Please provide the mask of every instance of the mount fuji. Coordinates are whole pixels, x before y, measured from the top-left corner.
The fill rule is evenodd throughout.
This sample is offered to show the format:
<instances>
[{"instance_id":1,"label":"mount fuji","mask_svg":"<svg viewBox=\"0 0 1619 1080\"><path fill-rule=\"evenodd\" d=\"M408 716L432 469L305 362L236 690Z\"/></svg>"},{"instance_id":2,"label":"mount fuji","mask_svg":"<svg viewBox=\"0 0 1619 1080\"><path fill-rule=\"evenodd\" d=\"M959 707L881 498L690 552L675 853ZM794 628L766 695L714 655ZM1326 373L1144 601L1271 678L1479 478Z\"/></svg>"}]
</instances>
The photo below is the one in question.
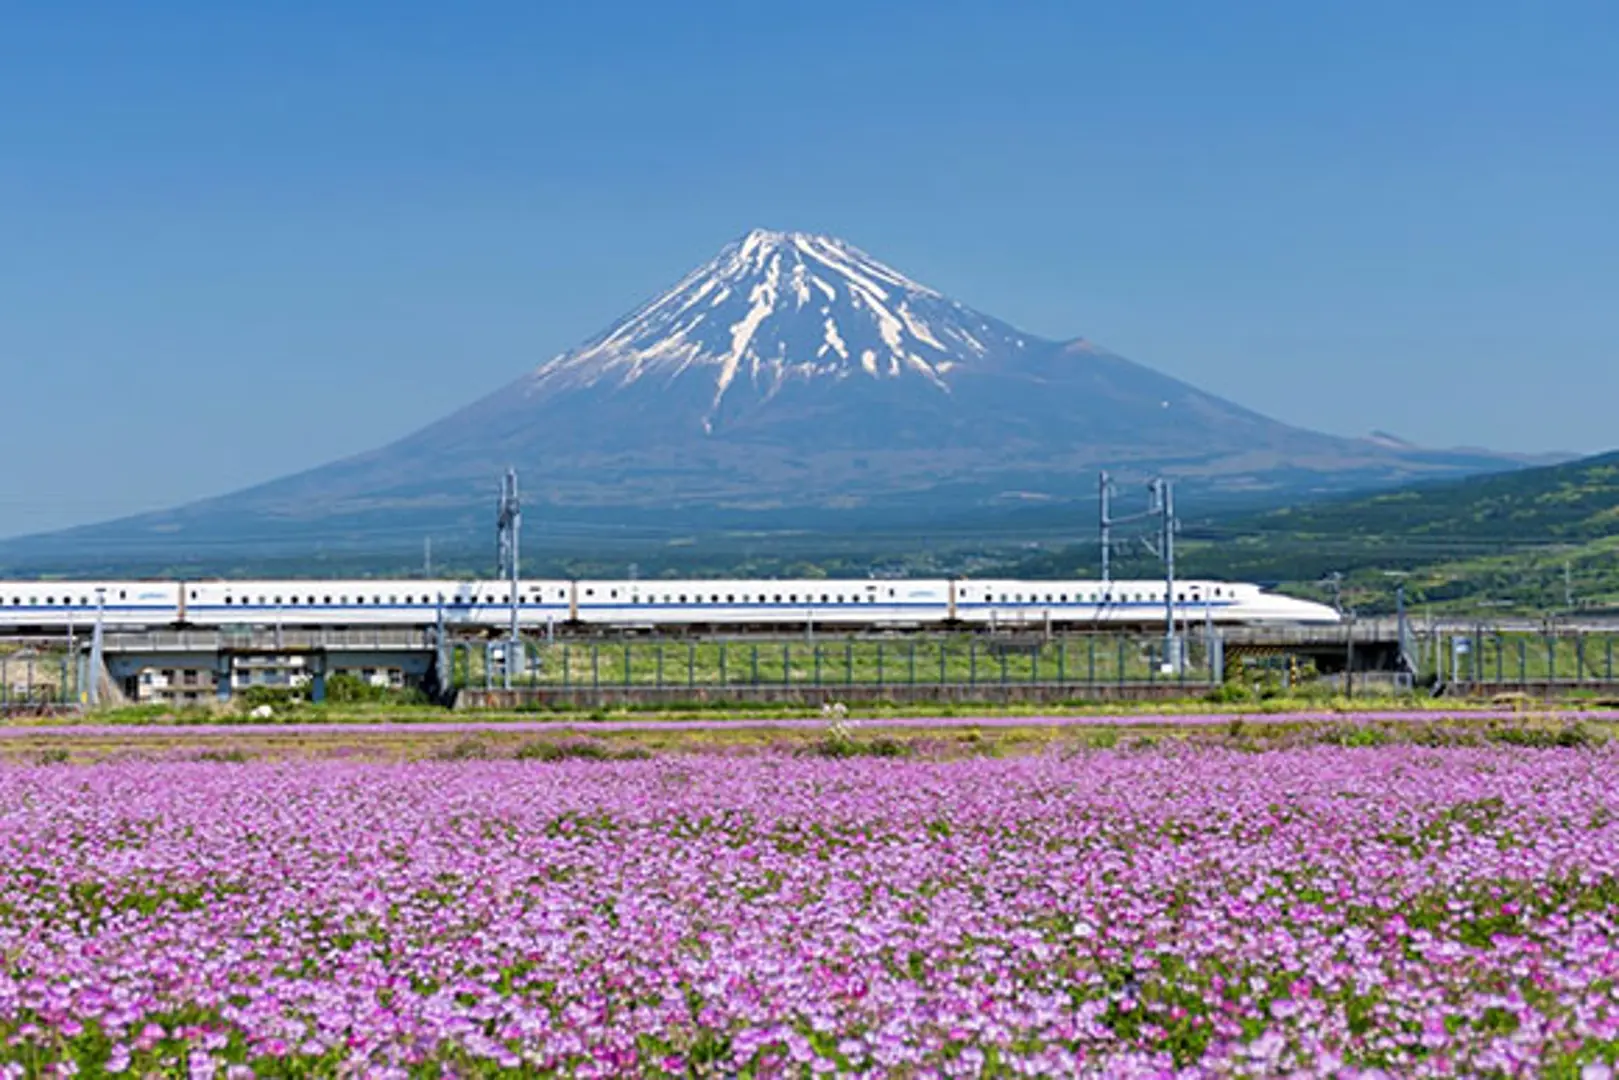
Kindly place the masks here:
<instances>
[{"instance_id":1,"label":"mount fuji","mask_svg":"<svg viewBox=\"0 0 1619 1080\"><path fill-rule=\"evenodd\" d=\"M608 329L439 422L380 449L231 495L58 535L55 540L93 540L110 549L121 539L160 537L175 549L226 538L373 537L462 528L481 535L499 472L512 465L522 472L527 498L547 519L684 521L708 513L764 523L887 511L913 519L1029 500L1087 498L1100 466L1129 475L1160 471L1183 479L1183 489L1284 497L1512 466L1490 454L1423 451L1384 439L1345 439L1288 426L1085 342L1044 340L956 302L836 238L755 229Z\"/></svg>"}]
</instances>

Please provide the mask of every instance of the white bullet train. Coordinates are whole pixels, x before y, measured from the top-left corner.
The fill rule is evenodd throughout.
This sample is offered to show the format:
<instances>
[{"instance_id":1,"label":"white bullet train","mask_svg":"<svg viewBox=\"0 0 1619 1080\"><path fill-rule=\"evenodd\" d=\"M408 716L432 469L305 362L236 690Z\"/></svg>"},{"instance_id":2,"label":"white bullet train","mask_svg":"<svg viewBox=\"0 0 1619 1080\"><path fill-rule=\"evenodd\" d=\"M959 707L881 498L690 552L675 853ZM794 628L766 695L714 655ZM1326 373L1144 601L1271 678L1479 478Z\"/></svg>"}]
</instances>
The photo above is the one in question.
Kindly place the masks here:
<instances>
[{"instance_id":1,"label":"white bullet train","mask_svg":"<svg viewBox=\"0 0 1619 1080\"><path fill-rule=\"evenodd\" d=\"M1164 626L1166 604L1164 581L868 580L523 580L516 585L518 620L525 628L712 629L846 629L1046 626L1063 629ZM510 627L514 586L508 581L395 580L283 580L275 581L0 581L0 631L58 632L91 627L99 618L107 628L259 626L317 627L426 626L441 622L457 628ZM1335 623L1340 616L1328 606L1270 593L1253 584L1192 580L1175 584L1174 609L1176 621L1230 625Z\"/></svg>"}]
</instances>

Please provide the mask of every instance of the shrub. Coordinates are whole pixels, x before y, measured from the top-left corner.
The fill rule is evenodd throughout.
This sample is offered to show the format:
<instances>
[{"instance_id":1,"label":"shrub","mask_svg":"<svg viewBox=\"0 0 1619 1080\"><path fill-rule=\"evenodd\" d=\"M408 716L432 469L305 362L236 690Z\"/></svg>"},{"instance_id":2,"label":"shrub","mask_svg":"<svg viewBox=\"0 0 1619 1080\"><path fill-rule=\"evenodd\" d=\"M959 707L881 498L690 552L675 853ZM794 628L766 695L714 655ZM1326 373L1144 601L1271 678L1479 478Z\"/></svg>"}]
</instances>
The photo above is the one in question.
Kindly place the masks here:
<instances>
[{"instance_id":1,"label":"shrub","mask_svg":"<svg viewBox=\"0 0 1619 1080\"><path fill-rule=\"evenodd\" d=\"M246 752L238 748L206 750L197 754L194 759L199 762L238 764L249 762L250 758Z\"/></svg>"},{"instance_id":2,"label":"shrub","mask_svg":"<svg viewBox=\"0 0 1619 1080\"><path fill-rule=\"evenodd\" d=\"M869 740L859 740L846 735L841 737L835 734L830 734L809 747L807 751L816 756L837 759L858 757L903 758L911 755L912 747L907 741L883 735Z\"/></svg>"},{"instance_id":3,"label":"shrub","mask_svg":"<svg viewBox=\"0 0 1619 1080\"><path fill-rule=\"evenodd\" d=\"M434 755L438 760L447 761L483 760L490 756L489 746L482 740L468 737L459 740L452 744L439 748Z\"/></svg>"},{"instance_id":4,"label":"shrub","mask_svg":"<svg viewBox=\"0 0 1619 1080\"><path fill-rule=\"evenodd\" d=\"M1507 745L1531 748L1572 748L1589 747L1602 740L1586 726L1576 722L1556 727L1523 726L1493 727L1486 733L1487 740Z\"/></svg>"},{"instance_id":5,"label":"shrub","mask_svg":"<svg viewBox=\"0 0 1619 1080\"><path fill-rule=\"evenodd\" d=\"M633 745L615 748L593 739L573 739L564 741L538 740L526 743L519 747L514 755L515 760L551 762L570 760L602 761L647 759L652 755L644 747Z\"/></svg>"},{"instance_id":6,"label":"shrub","mask_svg":"<svg viewBox=\"0 0 1619 1080\"><path fill-rule=\"evenodd\" d=\"M1337 746L1351 748L1367 748L1385 745L1392 741L1388 733L1381 729L1370 725L1342 724L1335 725L1324 734L1322 741Z\"/></svg>"},{"instance_id":7,"label":"shrub","mask_svg":"<svg viewBox=\"0 0 1619 1080\"><path fill-rule=\"evenodd\" d=\"M1254 701L1255 693L1248 687L1235 680L1225 682L1203 695L1203 700L1215 704L1238 704Z\"/></svg>"},{"instance_id":8,"label":"shrub","mask_svg":"<svg viewBox=\"0 0 1619 1080\"><path fill-rule=\"evenodd\" d=\"M295 704L301 704L304 700L302 692L289 687L277 687L256 685L244 688L237 696L238 703L249 709L267 705L279 710Z\"/></svg>"}]
</instances>

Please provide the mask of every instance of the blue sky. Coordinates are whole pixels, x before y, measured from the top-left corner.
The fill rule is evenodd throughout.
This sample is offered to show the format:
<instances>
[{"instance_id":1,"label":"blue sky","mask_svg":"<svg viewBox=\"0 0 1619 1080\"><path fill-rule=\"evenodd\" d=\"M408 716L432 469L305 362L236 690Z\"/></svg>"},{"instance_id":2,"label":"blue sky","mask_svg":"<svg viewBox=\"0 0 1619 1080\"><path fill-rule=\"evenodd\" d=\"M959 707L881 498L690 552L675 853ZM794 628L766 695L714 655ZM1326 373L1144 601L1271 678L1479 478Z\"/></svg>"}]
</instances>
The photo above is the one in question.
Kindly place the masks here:
<instances>
[{"instance_id":1,"label":"blue sky","mask_svg":"<svg viewBox=\"0 0 1619 1080\"><path fill-rule=\"evenodd\" d=\"M1354 435L1381 428L1424 444L1594 451L1619 445L1619 6L1608 3L951 3L372 3L12 4L0 21L0 535L98 519L233 489L378 445L481 395L594 332L754 225L833 232L964 302L1047 337L1087 336L1135 359L1293 423Z\"/></svg>"}]
</instances>

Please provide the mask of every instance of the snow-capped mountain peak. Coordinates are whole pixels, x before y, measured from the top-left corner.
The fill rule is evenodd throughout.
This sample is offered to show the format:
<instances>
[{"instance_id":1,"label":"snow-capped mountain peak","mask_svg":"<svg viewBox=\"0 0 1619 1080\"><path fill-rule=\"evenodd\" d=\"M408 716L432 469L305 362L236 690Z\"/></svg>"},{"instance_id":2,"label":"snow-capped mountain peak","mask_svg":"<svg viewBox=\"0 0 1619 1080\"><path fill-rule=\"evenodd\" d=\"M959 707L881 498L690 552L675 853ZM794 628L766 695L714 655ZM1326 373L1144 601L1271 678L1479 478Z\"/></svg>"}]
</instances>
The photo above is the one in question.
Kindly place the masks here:
<instances>
[{"instance_id":1,"label":"snow-capped mountain peak","mask_svg":"<svg viewBox=\"0 0 1619 1080\"><path fill-rule=\"evenodd\" d=\"M755 229L723 248L716 257L591 341L542 365L531 377L531 393L589 386L626 386L648 378L663 382L693 378L712 380L712 398L701 423L709 431L728 396L743 393L763 401L795 383L826 379L920 380L938 392L950 393L950 372L960 366L992 363L1025 347L1023 336L1012 327L960 305L841 240L816 234Z\"/></svg>"}]
</instances>

